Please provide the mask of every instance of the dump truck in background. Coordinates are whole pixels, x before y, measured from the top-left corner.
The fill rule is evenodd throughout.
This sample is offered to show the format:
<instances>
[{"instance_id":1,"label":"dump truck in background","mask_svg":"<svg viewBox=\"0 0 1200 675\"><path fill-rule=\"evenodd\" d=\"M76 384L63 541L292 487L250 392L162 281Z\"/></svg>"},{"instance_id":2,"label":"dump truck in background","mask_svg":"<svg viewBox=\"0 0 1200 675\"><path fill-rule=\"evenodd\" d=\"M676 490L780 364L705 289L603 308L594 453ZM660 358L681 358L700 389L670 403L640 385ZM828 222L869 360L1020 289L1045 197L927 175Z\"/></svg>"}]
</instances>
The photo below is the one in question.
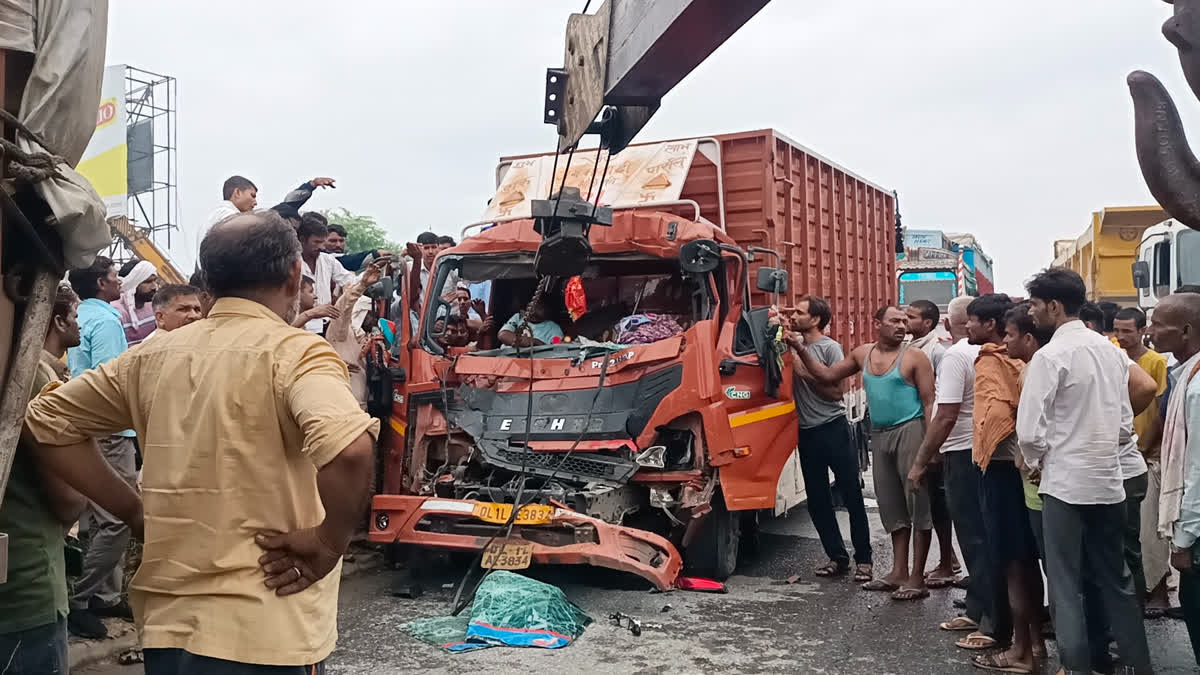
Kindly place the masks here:
<instances>
[{"instance_id":1,"label":"dump truck in background","mask_svg":"<svg viewBox=\"0 0 1200 675\"><path fill-rule=\"evenodd\" d=\"M1085 282L1088 299L1094 302L1111 301L1123 306L1139 306L1138 290L1135 286L1131 272L1134 262L1139 259L1139 249L1145 233L1152 227L1167 219L1167 214L1158 205L1106 207L1092 213L1090 222L1081 235L1074 239L1054 241L1054 258L1051 266L1068 268L1079 274Z\"/></svg>"},{"instance_id":2,"label":"dump truck in background","mask_svg":"<svg viewBox=\"0 0 1200 675\"><path fill-rule=\"evenodd\" d=\"M418 548L488 552L483 562L591 564L636 573L662 588L670 587L683 566L724 579L736 566L741 536L761 512L780 513L803 500L789 358L781 359L771 325L773 304L786 312L806 293L829 297L835 317L829 334L848 349L870 339L873 313L895 299L896 204L893 194L770 129L631 146L609 160L592 151L504 158L497 172L497 191L482 221L466 228L461 244L438 255L429 288L438 289L451 278L488 286L483 295L497 327L524 306L540 285L552 299L549 313L571 340L523 349L510 347L474 352L442 345L439 319L448 307L429 291L411 342L407 306L394 315L398 346L392 391L372 395L371 406L391 408L383 444L383 491L373 499L370 540ZM611 224L593 225L585 235L591 255L577 280L534 272L545 234L534 229L536 208L606 217L604 205L611 205ZM624 318L648 315L669 317L664 334L632 344L617 342ZM571 319L563 297L586 297L586 312ZM862 416L861 391L847 394L848 414ZM557 192L565 179L564 203L535 201Z\"/></svg>"},{"instance_id":3,"label":"dump truck in background","mask_svg":"<svg viewBox=\"0 0 1200 675\"><path fill-rule=\"evenodd\" d=\"M994 292L993 261L982 248L973 234L945 233L940 230L918 230L906 229L903 236L904 252L897 252L898 280L898 299L901 306L917 300L930 300L945 312L951 299L960 295L976 296Z\"/></svg>"}]
</instances>

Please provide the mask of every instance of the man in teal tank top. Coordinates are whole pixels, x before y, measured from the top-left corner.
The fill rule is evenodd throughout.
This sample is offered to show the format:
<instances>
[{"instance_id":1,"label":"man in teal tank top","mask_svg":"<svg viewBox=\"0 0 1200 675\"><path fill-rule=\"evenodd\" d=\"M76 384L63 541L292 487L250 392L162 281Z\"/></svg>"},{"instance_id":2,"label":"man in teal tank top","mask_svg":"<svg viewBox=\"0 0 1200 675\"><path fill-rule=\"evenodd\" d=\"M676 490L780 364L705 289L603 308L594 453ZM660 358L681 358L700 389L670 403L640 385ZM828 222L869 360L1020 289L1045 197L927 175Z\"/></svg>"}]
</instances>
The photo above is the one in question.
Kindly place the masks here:
<instances>
[{"instance_id":1,"label":"man in teal tank top","mask_svg":"<svg viewBox=\"0 0 1200 675\"><path fill-rule=\"evenodd\" d=\"M914 490L907 489L906 480L923 437L934 402L934 374L929 358L919 349L907 349L903 343L908 327L907 313L896 307L883 307L875 315L877 342L859 346L844 360L827 367L809 353L802 339L789 341L798 353L805 367L817 381L832 384L862 372L871 422L872 475L881 521L892 536L893 568L885 577L865 583L863 589L891 592L894 600L912 600L928 597L924 574L931 541L932 522L928 489L923 485ZM910 536L912 556L910 568Z\"/></svg>"}]
</instances>

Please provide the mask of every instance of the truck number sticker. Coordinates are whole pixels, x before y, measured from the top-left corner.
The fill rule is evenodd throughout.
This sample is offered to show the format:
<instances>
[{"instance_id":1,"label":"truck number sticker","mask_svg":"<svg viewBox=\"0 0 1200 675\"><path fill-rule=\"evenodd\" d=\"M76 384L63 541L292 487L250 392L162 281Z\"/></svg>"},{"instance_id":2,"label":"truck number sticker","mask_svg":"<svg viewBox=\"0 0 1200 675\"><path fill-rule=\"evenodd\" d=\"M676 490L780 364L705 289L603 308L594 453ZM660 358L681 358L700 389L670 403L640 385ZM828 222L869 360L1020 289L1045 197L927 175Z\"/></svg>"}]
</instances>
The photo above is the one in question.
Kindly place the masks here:
<instances>
[{"instance_id":1,"label":"truck number sticker","mask_svg":"<svg viewBox=\"0 0 1200 675\"><path fill-rule=\"evenodd\" d=\"M614 357L608 360L608 366L611 367L632 359L636 353L632 351ZM592 360L590 366L594 369L598 369L604 364L604 360Z\"/></svg>"},{"instance_id":2,"label":"truck number sticker","mask_svg":"<svg viewBox=\"0 0 1200 675\"><path fill-rule=\"evenodd\" d=\"M735 400L747 400L751 398L751 392L746 389L740 389L735 386L730 386L725 388L724 393L727 398Z\"/></svg>"}]
</instances>

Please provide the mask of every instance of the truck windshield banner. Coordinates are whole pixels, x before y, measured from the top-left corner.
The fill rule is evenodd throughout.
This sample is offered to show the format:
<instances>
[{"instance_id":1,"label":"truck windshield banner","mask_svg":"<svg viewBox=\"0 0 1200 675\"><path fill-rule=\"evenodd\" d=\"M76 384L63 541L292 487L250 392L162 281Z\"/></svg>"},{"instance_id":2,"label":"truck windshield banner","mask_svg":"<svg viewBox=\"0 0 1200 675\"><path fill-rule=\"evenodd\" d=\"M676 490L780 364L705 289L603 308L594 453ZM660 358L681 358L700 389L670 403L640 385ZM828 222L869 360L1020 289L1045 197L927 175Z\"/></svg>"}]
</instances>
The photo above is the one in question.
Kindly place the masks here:
<instances>
[{"instance_id":1,"label":"truck windshield banner","mask_svg":"<svg viewBox=\"0 0 1200 675\"><path fill-rule=\"evenodd\" d=\"M649 203L678 200L697 148L696 139L639 146L630 146L611 159L599 198L599 204L621 209ZM564 172L567 186L578 188L584 199L594 201L608 155L605 151L575 152L568 168L566 156L559 156L556 169L554 155L517 159L509 164L495 195L484 214L483 220L531 216L531 199L545 199L562 184Z\"/></svg>"}]
</instances>

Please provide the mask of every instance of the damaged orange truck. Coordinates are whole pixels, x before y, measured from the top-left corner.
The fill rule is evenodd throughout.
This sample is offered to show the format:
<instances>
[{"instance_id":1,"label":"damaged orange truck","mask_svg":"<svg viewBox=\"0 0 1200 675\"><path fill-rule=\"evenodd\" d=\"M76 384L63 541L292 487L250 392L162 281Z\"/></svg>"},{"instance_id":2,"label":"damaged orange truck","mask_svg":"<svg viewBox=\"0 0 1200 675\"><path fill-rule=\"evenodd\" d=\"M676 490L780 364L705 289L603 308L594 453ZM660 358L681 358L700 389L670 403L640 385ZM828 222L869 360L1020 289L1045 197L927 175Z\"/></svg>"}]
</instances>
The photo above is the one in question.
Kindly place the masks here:
<instances>
[{"instance_id":1,"label":"damaged orange truck","mask_svg":"<svg viewBox=\"0 0 1200 675\"><path fill-rule=\"evenodd\" d=\"M402 301L392 313L396 328L386 375L372 374L373 408L388 421L382 441L382 492L373 499L369 539L389 544L479 552L486 567L523 567L530 563L589 564L636 573L662 588L671 587L683 567L722 579L735 571L740 540L761 513L778 514L803 500L791 371L770 326L773 304L785 313L804 294L825 296L834 308L830 335L848 349L871 338L874 310L896 300L896 206L894 194L823 158L772 129L631 146L610 158L596 152L503 158L497 172L498 189L482 221L465 229L463 242L437 256L416 327ZM457 283L469 284L494 321L485 343L542 288L549 318L563 328L564 340L525 348L474 349L444 346L445 315L453 309L440 298ZM536 205L565 183L596 213L611 205L611 222L585 232L591 255L576 279L534 273L544 235L535 230ZM862 420L862 392L851 387L845 398L852 421Z\"/></svg>"}]
</instances>

